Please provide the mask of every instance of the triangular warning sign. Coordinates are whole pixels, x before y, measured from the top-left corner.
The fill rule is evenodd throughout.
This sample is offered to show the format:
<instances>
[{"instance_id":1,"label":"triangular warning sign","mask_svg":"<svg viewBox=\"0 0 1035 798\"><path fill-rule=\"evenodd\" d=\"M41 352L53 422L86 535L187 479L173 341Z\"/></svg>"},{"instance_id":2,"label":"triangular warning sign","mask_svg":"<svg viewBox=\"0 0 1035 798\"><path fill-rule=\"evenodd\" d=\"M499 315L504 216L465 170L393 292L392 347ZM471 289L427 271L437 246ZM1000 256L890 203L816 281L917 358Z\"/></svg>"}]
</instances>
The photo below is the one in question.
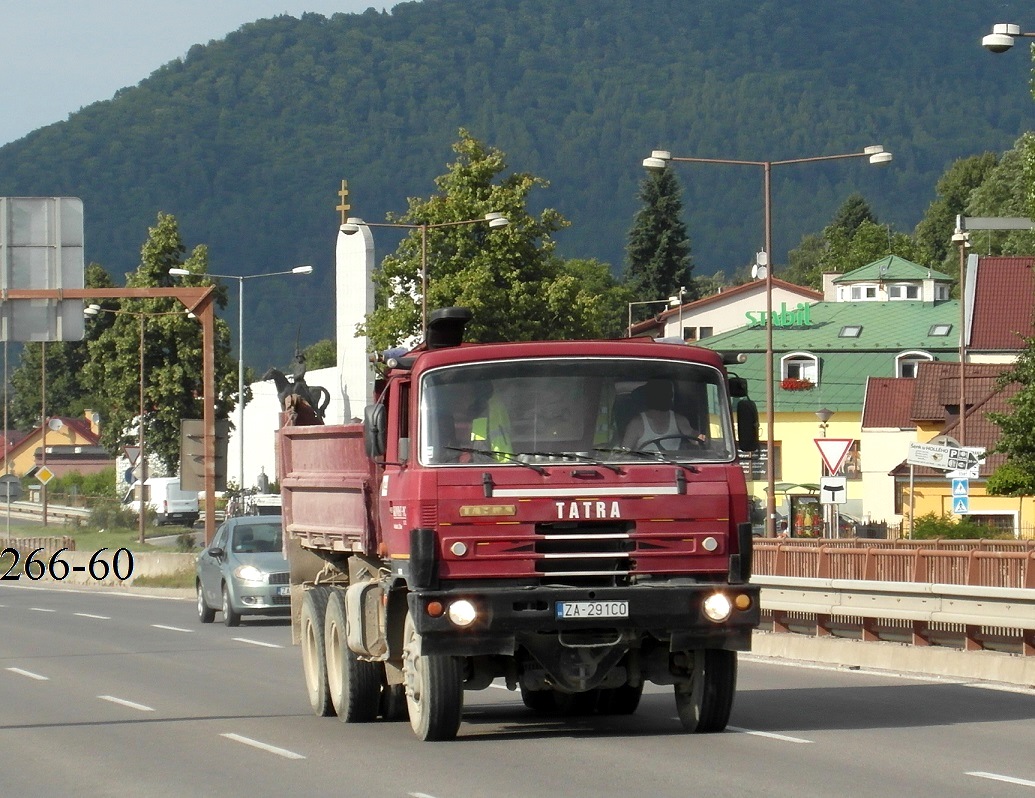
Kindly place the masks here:
<instances>
[{"instance_id":1,"label":"triangular warning sign","mask_svg":"<svg viewBox=\"0 0 1035 798\"><path fill-rule=\"evenodd\" d=\"M814 440L824 462L832 475L836 475L843 464L854 442L854 439L820 438Z\"/></svg>"},{"instance_id":2,"label":"triangular warning sign","mask_svg":"<svg viewBox=\"0 0 1035 798\"><path fill-rule=\"evenodd\" d=\"M124 453L129 461L131 466L135 466L140 455L141 447L139 446L124 446Z\"/></svg>"}]
</instances>

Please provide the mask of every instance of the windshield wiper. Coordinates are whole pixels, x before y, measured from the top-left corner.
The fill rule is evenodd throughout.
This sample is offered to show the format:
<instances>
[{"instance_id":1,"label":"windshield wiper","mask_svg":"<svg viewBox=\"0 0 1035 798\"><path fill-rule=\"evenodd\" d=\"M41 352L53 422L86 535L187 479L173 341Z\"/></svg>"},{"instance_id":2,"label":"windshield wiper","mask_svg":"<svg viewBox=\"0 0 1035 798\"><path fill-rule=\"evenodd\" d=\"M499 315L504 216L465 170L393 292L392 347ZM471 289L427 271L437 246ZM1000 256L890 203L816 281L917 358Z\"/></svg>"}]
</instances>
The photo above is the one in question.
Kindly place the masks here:
<instances>
[{"instance_id":1,"label":"windshield wiper","mask_svg":"<svg viewBox=\"0 0 1035 798\"><path fill-rule=\"evenodd\" d=\"M675 465L686 469L693 473L697 473L698 469L694 466L665 456L660 452L635 449L631 449L624 447L619 447L615 448L600 448L594 449L594 451L607 452L613 454L619 454L632 455L654 461Z\"/></svg>"},{"instance_id":2,"label":"windshield wiper","mask_svg":"<svg viewBox=\"0 0 1035 798\"><path fill-rule=\"evenodd\" d=\"M546 474L545 469L540 466L530 463L521 459L518 454L503 451L482 449L471 447L444 446L448 450L466 453L482 455L492 458L497 456L505 458L507 460L529 468L540 474Z\"/></svg>"},{"instance_id":3,"label":"windshield wiper","mask_svg":"<svg viewBox=\"0 0 1035 798\"><path fill-rule=\"evenodd\" d=\"M532 451L534 452L520 453L542 457L558 457L577 460L588 463L611 470L615 473L621 474L622 470L616 465L604 462L599 458L572 452L546 452ZM595 451L611 451L605 450L595 449Z\"/></svg>"}]
</instances>

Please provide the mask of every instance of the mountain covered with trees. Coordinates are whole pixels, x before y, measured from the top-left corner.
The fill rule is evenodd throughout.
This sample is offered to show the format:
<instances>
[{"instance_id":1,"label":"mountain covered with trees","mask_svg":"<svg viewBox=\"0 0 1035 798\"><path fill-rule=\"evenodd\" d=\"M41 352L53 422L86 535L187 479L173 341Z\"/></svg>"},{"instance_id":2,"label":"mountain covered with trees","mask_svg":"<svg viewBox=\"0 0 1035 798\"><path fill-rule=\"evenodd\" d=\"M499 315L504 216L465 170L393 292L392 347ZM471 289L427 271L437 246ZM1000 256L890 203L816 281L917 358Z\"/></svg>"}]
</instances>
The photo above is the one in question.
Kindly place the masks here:
<instances>
[{"instance_id":1,"label":"mountain covered with trees","mask_svg":"<svg viewBox=\"0 0 1035 798\"><path fill-rule=\"evenodd\" d=\"M103 266L119 285L141 262L141 248L158 213L173 214L187 246L208 245L208 267L216 274L257 274L311 262L316 273L301 280L251 280L246 293L246 360L256 369L286 364L295 347L333 336L333 257L341 179L349 181L351 214L376 222L407 208L408 198L432 194L460 129L507 154L509 168L541 177L527 199L532 207L555 209L572 224L553 233L558 255L598 260L620 274L645 175L640 162L658 147L680 156L771 161L852 152L878 142L895 154L893 164L874 170L861 159L773 168L774 257L777 273L805 236L818 234L848 197L858 192L880 220L909 235L936 198L937 182L957 159L1004 152L1033 125L1026 47L993 57L978 42L998 19L966 0L922 0L879 4L737 0L426 0L398 5L389 13L284 16L247 25L223 39L198 46L108 101L96 103L0 149L0 196L80 196L85 205L87 259ZM672 167L679 182L694 274L729 273L749 263L762 241L762 170L754 167L680 163ZM394 250L400 237L377 229L378 258Z\"/></svg>"}]
</instances>

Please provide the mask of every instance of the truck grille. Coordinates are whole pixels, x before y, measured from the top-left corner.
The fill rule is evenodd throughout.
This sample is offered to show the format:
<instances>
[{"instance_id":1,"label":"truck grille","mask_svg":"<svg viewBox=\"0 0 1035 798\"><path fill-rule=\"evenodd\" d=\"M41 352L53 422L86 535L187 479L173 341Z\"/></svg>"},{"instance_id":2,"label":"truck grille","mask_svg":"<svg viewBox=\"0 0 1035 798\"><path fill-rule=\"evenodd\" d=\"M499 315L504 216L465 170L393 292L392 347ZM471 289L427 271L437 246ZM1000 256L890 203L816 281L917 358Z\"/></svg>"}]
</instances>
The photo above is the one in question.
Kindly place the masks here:
<instances>
[{"instance_id":1,"label":"truck grille","mask_svg":"<svg viewBox=\"0 0 1035 798\"><path fill-rule=\"evenodd\" d=\"M633 558L637 543L631 537L633 523L585 522L536 524L535 552L542 557L536 561L536 570L545 577L579 578L603 584L628 576L634 567Z\"/></svg>"}]
</instances>

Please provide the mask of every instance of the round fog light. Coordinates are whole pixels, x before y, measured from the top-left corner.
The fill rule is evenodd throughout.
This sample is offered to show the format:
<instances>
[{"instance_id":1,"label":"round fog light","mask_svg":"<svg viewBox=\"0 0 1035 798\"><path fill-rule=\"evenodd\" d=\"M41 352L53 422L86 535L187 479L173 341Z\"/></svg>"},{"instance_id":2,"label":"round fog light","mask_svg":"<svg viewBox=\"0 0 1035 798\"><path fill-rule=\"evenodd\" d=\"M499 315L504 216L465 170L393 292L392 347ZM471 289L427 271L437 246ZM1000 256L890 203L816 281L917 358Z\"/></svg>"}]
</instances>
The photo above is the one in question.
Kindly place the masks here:
<instances>
[{"instance_id":1,"label":"round fog light","mask_svg":"<svg viewBox=\"0 0 1035 798\"><path fill-rule=\"evenodd\" d=\"M720 593L716 593L706 598L703 604L703 610L706 616L712 621L718 623L725 621L730 615L732 610L732 606L728 598L724 595Z\"/></svg>"},{"instance_id":2,"label":"round fog light","mask_svg":"<svg viewBox=\"0 0 1035 798\"><path fill-rule=\"evenodd\" d=\"M475 607L469 600L458 600L449 605L447 613L450 621L455 625L461 627L467 627L475 621L477 614Z\"/></svg>"}]
</instances>

